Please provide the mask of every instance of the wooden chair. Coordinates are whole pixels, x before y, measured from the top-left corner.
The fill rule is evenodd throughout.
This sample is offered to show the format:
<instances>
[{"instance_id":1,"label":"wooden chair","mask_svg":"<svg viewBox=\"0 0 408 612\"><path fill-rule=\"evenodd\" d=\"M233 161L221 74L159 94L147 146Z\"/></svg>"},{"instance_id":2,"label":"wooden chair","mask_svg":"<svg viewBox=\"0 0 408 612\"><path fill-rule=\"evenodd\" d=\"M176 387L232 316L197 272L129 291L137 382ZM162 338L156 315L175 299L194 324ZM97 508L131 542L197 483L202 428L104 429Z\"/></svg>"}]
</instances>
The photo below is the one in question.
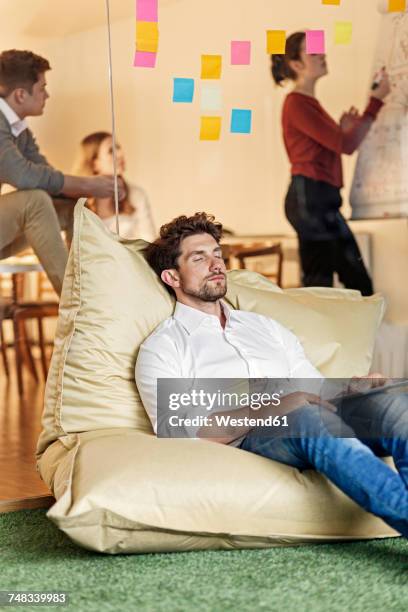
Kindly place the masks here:
<instances>
[{"instance_id":1,"label":"wooden chair","mask_svg":"<svg viewBox=\"0 0 408 612\"><path fill-rule=\"evenodd\" d=\"M52 286L45 272L37 272L37 301L46 307L51 307L47 312L50 312L57 307L57 314L54 316L58 316L58 296ZM46 356L46 346L53 346L53 341L47 341L45 332L44 331L44 318L55 315L47 315L37 318L38 340L38 344L40 348L41 361L44 377L46 379L48 370Z\"/></svg>"},{"instance_id":2,"label":"wooden chair","mask_svg":"<svg viewBox=\"0 0 408 612\"><path fill-rule=\"evenodd\" d=\"M38 342L40 351L42 371L45 380L48 370L43 325L43 318L58 316L58 302L54 300L48 301L39 300L33 301L23 301L24 287L24 274L12 274L12 296L6 296L0 297L0 340L2 357L6 376L9 377L9 368L7 356L7 347L4 336L3 320L11 320L13 327L14 342L12 346L14 347L18 389L20 395L24 394L22 369L26 364L36 381L38 381L38 376L31 348L31 344L27 333L26 324L27 320L37 320Z\"/></svg>"},{"instance_id":3,"label":"wooden chair","mask_svg":"<svg viewBox=\"0 0 408 612\"><path fill-rule=\"evenodd\" d=\"M270 272L266 272L262 270L254 270L258 271L266 277L273 281L280 287L282 283L283 253L281 243L270 246L256 246L246 247L242 245L222 245L224 258L224 247L229 247L225 249L225 255L228 259L228 263L227 267L230 267L232 258L235 258L238 262L239 269L248 269L246 263L248 259L256 259L273 256L275 263L274 270Z\"/></svg>"},{"instance_id":4,"label":"wooden chair","mask_svg":"<svg viewBox=\"0 0 408 612\"><path fill-rule=\"evenodd\" d=\"M233 245L227 244L221 244L222 254L223 259L226 267L227 269L231 269L231 263L233 252Z\"/></svg>"},{"instance_id":5,"label":"wooden chair","mask_svg":"<svg viewBox=\"0 0 408 612\"><path fill-rule=\"evenodd\" d=\"M9 379L9 368L7 354L7 347L4 335L3 327L2 323L3 319L2 314L2 307L0 302L0 347L2 355L3 364L7 379L8 377Z\"/></svg>"},{"instance_id":6,"label":"wooden chair","mask_svg":"<svg viewBox=\"0 0 408 612\"><path fill-rule=\"evenodd\" d=\"M22 352L29 342L25 332L22 336L20 330L25 328L25 321L36 319L38 328L41 363L44 380L46 380L48 368L45 343L42 323L44 318L49 317L58 317L58 303L50 303L32 302L18 304L13 307L12 316L14 332L14 340L16 355L16 359L21 363ZM19 393L23 395L23 382L21 368L18 369L17 374Z\"/></svg>"},{"instance_id":7,"label":"wooden chair","mask_svg":"<svg viewBox=\"0 0 408 612\"><path fill-rule=\"evenodd\" d=\"M7 351L8 346L12 346L15 352L15 361L19 394L23 395L23 385L22 370L24 365L26 365L36 381L38 381L38 375L25 326L22 322L15 319L14 314L16 303L9 299L5 298L0 298L0 334L1 350L4 367L7 378L9 378L10 370L8 362ZM9 345L5 337L3 324L5 320L11 320L13 328L13 342Z\"/></svg>"}]
</instances>

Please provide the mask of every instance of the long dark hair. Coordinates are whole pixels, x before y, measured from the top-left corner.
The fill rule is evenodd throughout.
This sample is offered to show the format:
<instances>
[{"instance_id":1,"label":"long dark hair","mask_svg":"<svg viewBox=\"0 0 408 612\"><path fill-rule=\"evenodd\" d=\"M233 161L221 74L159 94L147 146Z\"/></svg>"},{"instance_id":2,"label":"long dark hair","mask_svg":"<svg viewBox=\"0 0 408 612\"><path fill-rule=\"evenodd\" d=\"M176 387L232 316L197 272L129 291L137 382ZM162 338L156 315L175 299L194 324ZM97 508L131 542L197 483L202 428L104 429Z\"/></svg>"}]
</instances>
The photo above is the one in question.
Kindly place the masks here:
<instances>
[{"instance_id":1,"label":"long dark hair","mask_svg":"<svg viewBox=\"0 0 408 612\"><path fill-rule=\"evenodd\" d=\"M301 47L305 37L305 32L296 32L289 36L286 41L285 54L275 54L271 56L271 70L273 79L277 85L281 85L287 79L295 81L297 77L296 74L290 66L289 63L290 60L300 60L301 56Z\"/></svg>"}]
</instances>

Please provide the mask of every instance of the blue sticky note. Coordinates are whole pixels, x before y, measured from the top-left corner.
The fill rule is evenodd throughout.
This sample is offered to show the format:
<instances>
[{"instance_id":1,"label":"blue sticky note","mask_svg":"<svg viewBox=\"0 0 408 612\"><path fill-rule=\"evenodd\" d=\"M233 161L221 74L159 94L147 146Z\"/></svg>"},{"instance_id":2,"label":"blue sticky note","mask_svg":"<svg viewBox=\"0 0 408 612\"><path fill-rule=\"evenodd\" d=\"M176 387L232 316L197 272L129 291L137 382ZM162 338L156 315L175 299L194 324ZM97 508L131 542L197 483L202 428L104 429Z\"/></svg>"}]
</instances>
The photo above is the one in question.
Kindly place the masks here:
<instances>
[{"instance_id":1,"label":"blue sticky note","mask_svg":"<svg viewBox=\"0 0 408 612\"><path fill-rule=\"evenodd\" d=\"M231 124L230 131L233 133L251 133L252 110L236 109L232 109L231 120Z\"/></svg>"},{"instance_id":2,"label":"blue sticky note","mask_svg":"<svg viewBox=\"0 0 408 612\"><path fill-rule=\"evenodd\" d=\"M173 102L182 103L190 103L193 101L194 91L194 79L186 78L174 78L173 98Z\"/></svg>"}]
</instances>

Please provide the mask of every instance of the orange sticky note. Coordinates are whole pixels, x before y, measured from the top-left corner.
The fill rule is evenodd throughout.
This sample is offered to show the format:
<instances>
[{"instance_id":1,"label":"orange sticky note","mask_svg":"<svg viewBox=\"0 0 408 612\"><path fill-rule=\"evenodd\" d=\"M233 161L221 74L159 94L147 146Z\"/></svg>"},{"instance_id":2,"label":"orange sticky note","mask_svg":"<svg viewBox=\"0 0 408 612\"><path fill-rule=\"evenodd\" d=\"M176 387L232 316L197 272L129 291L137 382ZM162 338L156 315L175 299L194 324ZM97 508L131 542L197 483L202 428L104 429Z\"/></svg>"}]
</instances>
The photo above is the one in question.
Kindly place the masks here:
<instances>
[{"instance_id":1,"label":"orange sticky note","mask_svg":"<svg viewBox=\"0 0 408 612\"><path fill-rule=\"evenodd\" d=\"M350 44L352 37L352 22L335 22L335 44Z\"/></svg>"},{"instance_id":2,"label":"orange sticky note","mask_svg":"<svg viewBox=\"0 0 408 612\"><path fill-rule=\"evenodd\" d=\"M202 116L201 119L200 136L200 140L219 140L220 136L221 126L221 116Z\"/></svg>"},{"instance_id":3,"label":"orange sticky note","mask_svg":"<svg viewBox=\"0 0 408 612\"><path fill-rule=\"evenodd\" d=\"M407 6L406 0L389 0L388 5L388 11L391 12L404 12L406 9L406 4Z\"/></svg>"},{"instance_id":4,"label":"orange sticky note","mask_svg":"<svg viewBox=\"0 0 408 612\"><path fill-rule=\"evenodd\" d=\"M201 79L220 79L221 75L222 63L222 55L201 55Z\"/></svg>"},{"instance_id":5,"label":"orange sticky note","mask_svg":"<svg viewBox=\"0 0 408 612\"><path fill-rule=\"evenodd\" d=\"M138 51L151 52L155 53L158 49L158 41L159 37L158 24L155 22L148 22L136 21L136 50Z\"/></svg>"},{"instance_id":6,"label":"orange sticky note","mask_svg":"<svg viewBox=\"0 0 408 612\"><path fill-rule=\"evenodd\" d=\"M286 40L286 32L283 30L267 30L267 52L269 55L276 54L285 54Z\"/></svg>"},{"instance_id":7,"label":"orange sticky note","mask_svg":"<svg viewBox=\"0 0 408 612\"><path fill-rule=\"evenodd\" d=\"M340 5L340 0L322 0L322 4L325 5Z\"/></svg>"}]
</instances>

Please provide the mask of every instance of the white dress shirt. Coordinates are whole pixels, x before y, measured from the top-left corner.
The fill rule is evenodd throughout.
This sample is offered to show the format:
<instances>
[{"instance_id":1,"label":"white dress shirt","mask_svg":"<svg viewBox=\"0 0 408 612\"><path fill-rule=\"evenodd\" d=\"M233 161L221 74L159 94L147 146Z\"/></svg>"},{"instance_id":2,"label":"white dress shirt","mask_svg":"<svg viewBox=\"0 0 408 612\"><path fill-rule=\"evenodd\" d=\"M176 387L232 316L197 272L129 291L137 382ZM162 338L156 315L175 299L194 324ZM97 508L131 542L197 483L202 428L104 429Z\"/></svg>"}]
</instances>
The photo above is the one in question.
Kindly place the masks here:
<instances>
[{"instance_id":1,"label":"white dress shirt","mask_svg":"<svg viewBox=\"0 0 408 612\"><path fill-rule=\"evenodd\" d=\"M208 314L196 309L177 302L173 316L163 321L141 346L136 363L136 381L141 398L152 424L155 433L157 433L157 378L242 378L323 378L321 374L308 360L298 339L294 334L274 320L256 313L230 309L222 302L226 322L224 330L217 316ZM232 443L237 446L240 440Z\"/></svg>"},{"instance_id":2,"label":"white dress shirt","mask_svg":"<svg viewBox=\"0 0 408 612\"><path fill-rule=\"evenodd\" d=\"M27 129L28 125L25 119L20 119L20 118L4 99L0 97L0 110L6 118L10 126L13 136L17 138L25 129Z\"/></svg>"}]
</instances>

